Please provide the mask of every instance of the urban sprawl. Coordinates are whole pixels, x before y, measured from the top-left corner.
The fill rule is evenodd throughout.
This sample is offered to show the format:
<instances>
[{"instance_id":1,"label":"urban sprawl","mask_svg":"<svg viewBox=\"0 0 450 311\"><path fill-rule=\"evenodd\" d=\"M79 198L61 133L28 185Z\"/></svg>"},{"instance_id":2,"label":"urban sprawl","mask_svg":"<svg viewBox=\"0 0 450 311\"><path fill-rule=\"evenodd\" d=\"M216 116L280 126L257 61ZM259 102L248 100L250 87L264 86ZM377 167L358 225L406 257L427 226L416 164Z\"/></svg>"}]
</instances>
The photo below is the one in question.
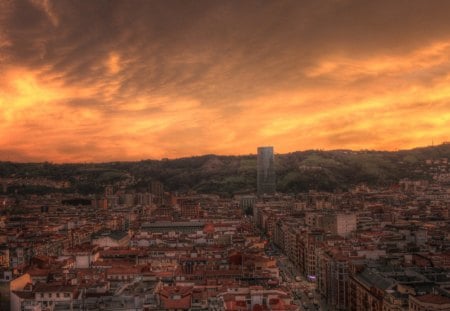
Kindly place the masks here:
<instances>
[{"instance_id":1,"label":"urban sprawl","mask_svg":"<svg viewBox=\"0 0 450 311\"><path fill-rule=\"evenodd\" d=\"M257 193L236 195L228 198L210 194L168 192L160 181L152 181L145 192L129 191L119 183L106 186L102 195L81 196L74 193L56 193L21 197L20 202L6 190L15 183L39 184L53 182L48 180L3 178L0 200L2 210L23 209L21 213L3 213L0 220L0 309L17 311L60 310L214 310L241 311L282 310L441 311L450 309L450 164L448 158L428 159L425 167L434 175L432 180L402 180L390 187L371 187L361 184L346 192L326 192L312 191L291 195L277 194L273 147L259 147L257 158ZM53 187L66 187L63 183Z\"/></svg>"}]
</instances>

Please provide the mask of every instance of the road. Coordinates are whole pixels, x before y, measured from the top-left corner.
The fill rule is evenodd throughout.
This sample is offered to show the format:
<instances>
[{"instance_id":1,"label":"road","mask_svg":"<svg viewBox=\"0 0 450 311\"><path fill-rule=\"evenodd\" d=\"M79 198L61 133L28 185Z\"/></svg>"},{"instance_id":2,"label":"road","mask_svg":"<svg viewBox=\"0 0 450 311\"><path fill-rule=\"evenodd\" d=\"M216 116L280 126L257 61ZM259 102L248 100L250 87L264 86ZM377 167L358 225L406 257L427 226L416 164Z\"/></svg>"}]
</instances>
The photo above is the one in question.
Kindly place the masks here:
<instances>
[{"instance_id":1,"label":"road","mask_svg":"<svg viewBox=\"0 0 450 311\"><path fill-rule=\"evenodd\" d=\"M322 303L316 291L316 284L313 282L308 282L304 276L303 276L297 271L292 262L275 247L272 247L268 254L269 255L277 258L277 263L283 283L286 287L290 288L294 298L294 303L300 306L300 310L304 310L308 311L313 310L318 310L325 311L329 309Z\"/></svg>"}]
</instances>

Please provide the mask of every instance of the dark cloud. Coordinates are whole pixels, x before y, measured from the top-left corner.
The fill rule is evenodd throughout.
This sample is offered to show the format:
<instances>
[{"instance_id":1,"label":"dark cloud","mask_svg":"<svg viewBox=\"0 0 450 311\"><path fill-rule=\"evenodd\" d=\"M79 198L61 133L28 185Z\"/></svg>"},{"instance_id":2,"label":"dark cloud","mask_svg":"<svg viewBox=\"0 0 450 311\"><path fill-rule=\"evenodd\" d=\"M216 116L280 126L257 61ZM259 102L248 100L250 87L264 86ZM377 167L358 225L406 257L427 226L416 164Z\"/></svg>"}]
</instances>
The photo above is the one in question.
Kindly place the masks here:
<instances>
[{"instance_id":1,"label":"dark cloud","mask_svg":"<svg viewBox=\"0 0 450 311\"><path fill-rule=\"evenodd\" d=\"M118 75L122 85L116 94L134 96L141 93L168 93L197 98L208 104L236 100L279 89L294 88L309 79L302 73L307 66L316 62L318 57L331 53L347 53L357 57L382 51L386 53L402 53L443 37L448 39L450 27L450 3L446 1L205 1L49 1L48 5L57 21L56 26L47 12L31 1L13 1L13 10L3 24L12 43L7 51L13 63L45 68L63 75L66 84L89 84L98 80L109 81L107 69L101 65L112 51L116 52L124 63Z\"/></svg>"}]
</instances>

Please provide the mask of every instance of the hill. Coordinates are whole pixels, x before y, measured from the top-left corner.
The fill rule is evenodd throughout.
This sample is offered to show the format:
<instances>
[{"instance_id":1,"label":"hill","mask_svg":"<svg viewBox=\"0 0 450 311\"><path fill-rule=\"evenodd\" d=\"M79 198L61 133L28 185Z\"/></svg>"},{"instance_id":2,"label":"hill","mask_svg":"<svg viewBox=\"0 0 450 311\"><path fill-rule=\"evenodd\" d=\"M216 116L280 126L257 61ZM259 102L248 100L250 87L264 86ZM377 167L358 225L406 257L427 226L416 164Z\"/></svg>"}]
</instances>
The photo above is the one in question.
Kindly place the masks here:
<instances>
[{"instance_id":1,"label":"hill","mask_svg":"<svg viewBox=\"0 0 450 311\"><path fill-rule=\"evenodd\" d=\"M106 185L115 184L127 189L146 190L152 180L161 181L169 191L196 191L202 193L216 193L222 195L254 192L256 183L256 155L230 156L205 155L201 156L175 159L153 160L146 160L134 162L122 162L75 164L27 163L0 162L0 178L29 179L41 179L70 182L70 188L55 189L48 186L14 186L9 188L8 192L29 193L44 193L54 191L78 192L83 194L101 193ZM310 190L321 190L325 191L346 190L355 185L365 183L371 186L388 186L396 183L403 178L432 178L425 162L428 159L450 158L450 144L443 144L438 146L419 148L394 152L365 150L361 151L341 150L324 151L312 150L275 155L277 181L277 191L287 193L304 192Z\"/></svg>"}]
</instances>

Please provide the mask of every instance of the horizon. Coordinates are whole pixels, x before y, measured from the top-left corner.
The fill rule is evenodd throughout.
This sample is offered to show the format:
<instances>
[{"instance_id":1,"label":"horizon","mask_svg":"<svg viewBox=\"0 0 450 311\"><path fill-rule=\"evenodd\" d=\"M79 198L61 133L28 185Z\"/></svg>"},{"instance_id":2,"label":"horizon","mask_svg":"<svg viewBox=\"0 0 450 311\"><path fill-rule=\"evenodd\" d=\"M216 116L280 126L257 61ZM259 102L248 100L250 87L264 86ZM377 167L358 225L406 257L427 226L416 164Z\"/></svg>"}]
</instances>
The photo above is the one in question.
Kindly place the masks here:
<instances>
[{"instance_id":1,"label":"horizon","mask_svg":"<svg viewBox=\"0 0 450 311\"><path fill-rule=\"evenodd\" d=\"M32 162L27 162L4 160L0 159L0 163L29 164L44 164L46 163L54 165L70 165L95 164L122 163L134 162L155 161L174 161L183 159L207 157L209 156L222 157L239 157L252 156L257 157L257 153L235 154L215 154L211 153L209 154L202 154L187 156L172 158L161 158L157 159L153 158L142 159L132 160L117 160L93 162L55 162L46 160L42 161ZM276 152L275 146L263 146L266 147L274 147L274 156L280 156L294 153L313 152L332 152L345 151L358 153L369 152L381 152L385 153L408 152L418 149L434 148L446 145L450 145L450 142L443 142L438 144L423 146L417 146L409 149L387 150L365 149L354 150L352 149L312 149L298 150L280 153L281 152Z\"/></svg>"},{"instance_id":2,"label":"horizon","mask_svg":"<svg viewBox=\"0 0 450 311\"><path fill-rule=\"evenodd\" d=\"M139 161L143 159L179 158L212 154L245 155L255 151L257 146L272 145L279 154L300 150L374 150L393 151L446 142L450 131L450 1L375 1L346 0L324 1L161 1L90 1L14 0L0 2L0 110L0 161L22 162L95 163Z\"/></svg>"}]
</instances>

